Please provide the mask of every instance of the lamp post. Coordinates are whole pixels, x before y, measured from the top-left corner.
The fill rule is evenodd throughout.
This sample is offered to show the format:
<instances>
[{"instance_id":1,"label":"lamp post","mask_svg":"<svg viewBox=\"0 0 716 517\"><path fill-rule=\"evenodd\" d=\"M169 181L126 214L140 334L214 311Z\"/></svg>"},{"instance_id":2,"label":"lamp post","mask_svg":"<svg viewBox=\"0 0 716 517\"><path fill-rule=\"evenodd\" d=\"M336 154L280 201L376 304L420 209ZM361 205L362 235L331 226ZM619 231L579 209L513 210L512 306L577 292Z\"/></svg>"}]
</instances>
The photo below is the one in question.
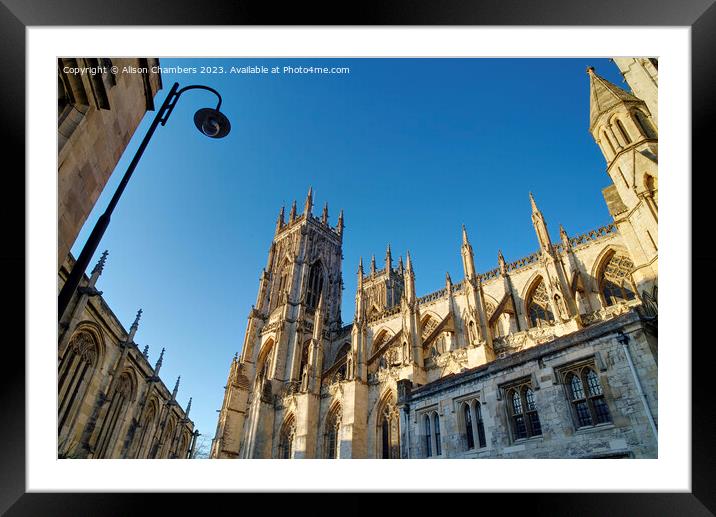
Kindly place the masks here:
<instances>
[{"instance_id":1,"label":"lamp post","mask_svg":"<svg viewBox=\"0 0 716 517\"><path fill-rule=\"evenodd\" d=\"M60 322L78 285L107 228L114 210L145 149L159 124L165 125L182 93L194 89L203 89L213 92L218 98L217 108L203 108L197 111L194 117L194 122L198 130L208 137L213 138L223 138L230 132L230 124L228 118L219 111L222 103L221 95L215 89L201 85L192 85L179 89L179 83L174 83L142 141L104 213L100 216L73 267L68 278L58 296L58 320Z\"/></svg>"}]
</instances>

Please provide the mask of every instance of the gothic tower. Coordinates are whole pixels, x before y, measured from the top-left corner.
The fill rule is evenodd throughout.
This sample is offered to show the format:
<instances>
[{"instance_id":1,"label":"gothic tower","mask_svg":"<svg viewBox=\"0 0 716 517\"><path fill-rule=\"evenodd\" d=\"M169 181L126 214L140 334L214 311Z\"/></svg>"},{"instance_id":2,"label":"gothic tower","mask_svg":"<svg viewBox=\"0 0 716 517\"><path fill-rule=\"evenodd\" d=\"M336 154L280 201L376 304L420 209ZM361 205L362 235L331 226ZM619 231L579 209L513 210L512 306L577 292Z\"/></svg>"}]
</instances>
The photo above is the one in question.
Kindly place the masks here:
<instances>
[{"instance_id":1,"label":"gothic tower","mask_svg":"<svg viewBox=\"0 0 716 517\"><path fill-rule=\"evenodd\" d=\"M340 312L342 284L341 268L342 254L343 216L341 212L336 228L329 225L327 205L320 218L313 215L313 190L309 189L302 215L297 215L295 201L288 220L284 222L284 208L280 211L266 266L260 276L256 303L250 310L241 356L232 363L212 453L213 457L275 457L278 444L273 440L276 411L275 396L295 392L297 404L302 407L296 413L305 417L308 421L296 420L290 432L295 433L293 457L314 456L315 438L307 427L312 414L317 412L324 349L341 326Z\"/></svg>"},{"instance_id":2,"label":"gothic tower","mask_svg":"<svg viewBox=\"0 0 716 517\"><path fill-rule=\"evenodd\" d=\"M607 161L607 171L613 183L603 191L610 212L633 261L632 276L639 294L651 293L657 282L658 250L658 135L655 116L648 103L601 77L591 67L587 70L590 80L590 131ZM649 62L649 73L643 66L637 79L636 70L627 72L624 78L638 80L639 90L649 97L656 88L656 68ZM653 79L647 84L647 75ZM632 62L630 68L637 67ZM629 63L622 62L621 67Z\"/></svg>"}]
</instances>

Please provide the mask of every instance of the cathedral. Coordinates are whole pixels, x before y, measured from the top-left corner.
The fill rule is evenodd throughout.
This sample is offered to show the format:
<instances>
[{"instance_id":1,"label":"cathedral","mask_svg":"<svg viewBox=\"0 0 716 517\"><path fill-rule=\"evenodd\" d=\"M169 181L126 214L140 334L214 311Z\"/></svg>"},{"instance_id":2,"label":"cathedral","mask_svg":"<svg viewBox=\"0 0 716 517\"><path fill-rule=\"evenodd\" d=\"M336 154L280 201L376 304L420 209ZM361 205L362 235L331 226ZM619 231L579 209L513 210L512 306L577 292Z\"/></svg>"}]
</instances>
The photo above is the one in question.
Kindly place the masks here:
<instances>
[{"instance_id":1,"label":"cathedral","mask_svg":"<svg viewBox=\"0 0 716 517\"><path fill-rule=\"evenodd\" d=\"M241 354L232 361L210 456L214 458L656 458L658 449L657 329L658 129L658 60L650 58L613 58L631 92L608 81L590 67L587 72L590 91L589 130L604 157L611 184L602 191L613 221L582 235L571 235L560 225L558 242L552 242L537 196L528 193L538 250L511 263L497 250L497 268L481 273L475 270L473 249L467 228L456 228L455 253L461 253L464 277L454 280L446 275L444 288L420 297L416 291L413 257L395 261L388 246L382 266L358 263L354 322L343 326L341 319L343 212L334 227L328 224L327 208L320 217L313 215L313 194L310 188L301 215L294 202L287 219L281 208L254 306L250 310Z\"/></svg>"}]
</instances>

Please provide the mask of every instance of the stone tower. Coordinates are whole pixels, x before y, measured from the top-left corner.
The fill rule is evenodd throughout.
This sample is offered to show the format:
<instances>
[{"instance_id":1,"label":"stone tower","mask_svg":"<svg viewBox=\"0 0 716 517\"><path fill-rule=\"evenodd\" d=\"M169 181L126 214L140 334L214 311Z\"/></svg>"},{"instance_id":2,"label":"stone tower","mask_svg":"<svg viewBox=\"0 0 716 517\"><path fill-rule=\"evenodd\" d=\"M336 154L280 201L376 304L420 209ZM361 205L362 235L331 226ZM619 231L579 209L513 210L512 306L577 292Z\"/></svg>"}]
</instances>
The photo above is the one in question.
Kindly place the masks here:
<instances>
[{"instance_id":1,"label":"stone tower","mask_svg":"<svg viewBox=\"0 0 716 517\"><path fill-rule=\"evenodd\" d=\"M307 431L312 421L317 419L322 361L331 333L336 333L341 327L340 311L342 284L341 268L342 254L343 216L342 212L335 227L329 226L327 204L320 218L312 215L313 191L309 189L302 215L297 215L294 201L288 220L284 221L284 208L280 211L266 266L260 276L256 302L250 311L242 352L232 363L213 449L214 457L272 457L277 446L272 440L275 408L274 396L291 392L297 394L296 400L301 409L293 429L296 458L315 448L313 434Z\"/></svg>"},{"instance_id":2,"label":"stone tower","mask_svg":"<svg viewBox=\"0 0 716 517\"><path fill-rule=\"evenodd\" d=\"M590 131L608 163L606 170L613 183L603 191L610 212L633 261L632 276L640 295L651 293L657 282L658 246L658 134L655 117L648 103L601 77L591 67L587 69L590 79ZM653 81L646 86L646 70L642 69L640 91L649 96L657 84ZM651 79L657 81L656 69L649 61Z\"/></svg>"}]
</instances>

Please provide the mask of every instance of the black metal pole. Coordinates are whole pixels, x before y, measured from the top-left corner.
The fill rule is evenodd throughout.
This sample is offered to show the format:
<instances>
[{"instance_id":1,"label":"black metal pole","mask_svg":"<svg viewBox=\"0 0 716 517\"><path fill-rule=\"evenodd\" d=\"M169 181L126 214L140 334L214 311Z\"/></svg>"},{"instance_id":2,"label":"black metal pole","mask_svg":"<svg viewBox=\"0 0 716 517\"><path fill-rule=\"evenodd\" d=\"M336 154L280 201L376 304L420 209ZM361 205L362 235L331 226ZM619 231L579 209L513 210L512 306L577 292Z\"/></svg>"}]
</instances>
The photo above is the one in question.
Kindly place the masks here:
<instances>
[{"instance_id":1,"label":"black metal pole","mask_svg":"<svg viewBox=\"0 0 716 517\"><path fill-rule=\"evenodd\" d=\"M109 224L113 212L146 147L160 122L164 124L167 120L162 120L167 109L174 99L179 83L174 83L135 154L109 204L105 211L98 220L79 256L76 261L68 278L58 296L58 321L61 321L69 303L77 288L83 275L103 236Z\"/></svg>"}]
</instances>

